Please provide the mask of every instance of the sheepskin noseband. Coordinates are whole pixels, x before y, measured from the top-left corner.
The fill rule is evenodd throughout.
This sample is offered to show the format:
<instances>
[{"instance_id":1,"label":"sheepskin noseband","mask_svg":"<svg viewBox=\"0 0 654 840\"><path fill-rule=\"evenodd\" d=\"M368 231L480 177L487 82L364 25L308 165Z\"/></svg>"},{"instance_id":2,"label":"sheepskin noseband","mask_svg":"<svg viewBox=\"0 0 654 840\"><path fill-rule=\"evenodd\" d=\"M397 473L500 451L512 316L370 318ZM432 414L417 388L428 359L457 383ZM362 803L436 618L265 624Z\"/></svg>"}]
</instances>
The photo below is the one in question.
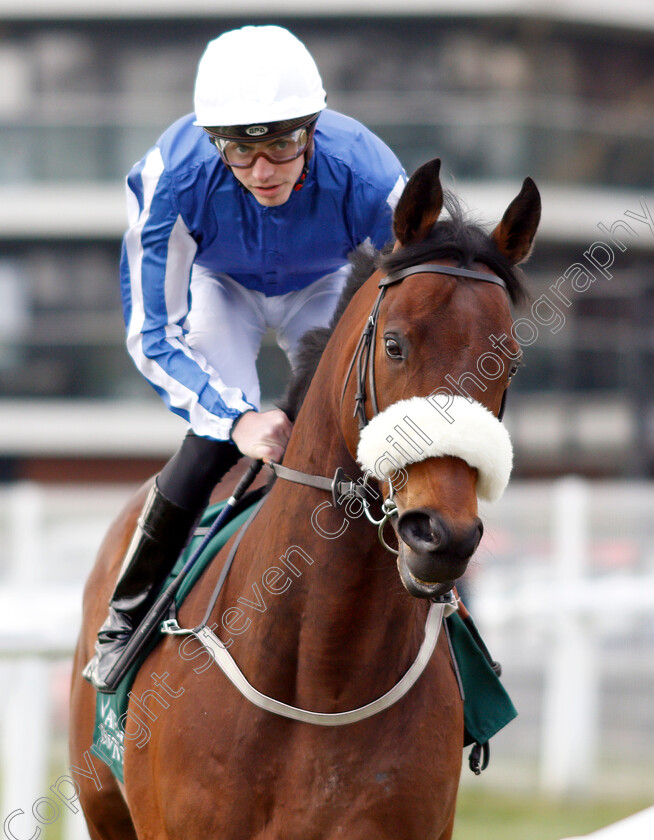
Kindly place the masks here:
<instances>
[{"instance_id":1,"label":"sheepskin noseband","mask_svg":"<svg viewBox=\"0 0 654 840\"><path fill-rule=\"evenodd\" d=\"M358 460L363 469L369 471L379 479L384 479L403 466L433 457L454 456L462 459L478 471L477 496L493 502L501 496L508 482L512 467L513 453L509 435L502 423L483 405L461 396L453 396L445 407L433 397L416 397L396 402L374 417L361 432L357 453Z\"/></svg>"}]
</instances>

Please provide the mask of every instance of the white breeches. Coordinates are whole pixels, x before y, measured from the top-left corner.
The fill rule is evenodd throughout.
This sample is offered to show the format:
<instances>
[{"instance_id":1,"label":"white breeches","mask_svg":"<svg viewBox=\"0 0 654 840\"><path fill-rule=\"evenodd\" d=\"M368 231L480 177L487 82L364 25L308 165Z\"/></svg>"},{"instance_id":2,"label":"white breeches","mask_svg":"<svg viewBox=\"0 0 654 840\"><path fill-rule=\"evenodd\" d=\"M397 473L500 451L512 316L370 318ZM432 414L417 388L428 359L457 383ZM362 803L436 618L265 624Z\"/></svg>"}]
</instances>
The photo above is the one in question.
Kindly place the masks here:
<instances>
[{"instance_id":1,"label":"white breeches","mask_svg":"<svg viewBox=\"0 0 654 840\"><path fill-rule=\"evenodd\" d=\"M260 385L256 368L256 362L263 337L268 329L274 329L278 343L294 369L300 339L308 330L329 325L351 267L347 265L303 289L267 298L263 293L247 289L225 274L215 274L198 266L193 267L191 281L191 306L187 321L189 330L186 339L191 348L201 354L218 373L226 386L240 390L250 404L260 408Z\"/></svg>"}]
</instances>

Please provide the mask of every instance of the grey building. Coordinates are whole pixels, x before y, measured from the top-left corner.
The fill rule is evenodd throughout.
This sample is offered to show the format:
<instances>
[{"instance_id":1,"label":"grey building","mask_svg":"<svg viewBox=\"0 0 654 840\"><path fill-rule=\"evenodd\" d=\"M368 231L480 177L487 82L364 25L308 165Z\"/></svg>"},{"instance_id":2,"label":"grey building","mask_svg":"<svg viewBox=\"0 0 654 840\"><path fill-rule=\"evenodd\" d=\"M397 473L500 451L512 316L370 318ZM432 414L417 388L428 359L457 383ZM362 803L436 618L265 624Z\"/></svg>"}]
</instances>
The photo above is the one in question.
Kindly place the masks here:
<instances>
[{"instance_id":1,"label":"grey building","mask_svg":"<svg viewBox=\"0 0 654 840\"><path fill-rule=\"evenodd\" d=\"M62 476L62 464L71 476L122 477L149 473L183 432L179 424L152 443L149 423L163 423L167 412L130 363L123 345L117 267L124 218L122 177L170 121L190 110L196 63L208 38L249 21L285 24L304 40L320 66L331 106L365 122L394 148L409 172L434 155L443 159L447 183L485 220L493 223L529 173L539 183L545 204L542 230L528 270L534 299L522 312L526 364L511 389L507 419L517 448L517 475L537 476L576 471L595 476L650 475L654 472L651 372L654 356L654 12L648 0L628 0L616 9L571 0L555 13L544 3L409 2L398 12L385 2L357 4L356 16L338 1L308 8L280 0L273 17L257 2L228 3L99 0L92 5L60 0L5 1L0 10L0 420L0 475L6 478ZM287 367L270 342L260 356L265 398L272 400L282 390ZM80 444L79 418L98 431L92 443ZM63 433L54 452L46 452L54 417ZM144 460L134 473L125 470L142 444ZM79 468L93 456L94 468Z\"/></svg>"}]
</instances>

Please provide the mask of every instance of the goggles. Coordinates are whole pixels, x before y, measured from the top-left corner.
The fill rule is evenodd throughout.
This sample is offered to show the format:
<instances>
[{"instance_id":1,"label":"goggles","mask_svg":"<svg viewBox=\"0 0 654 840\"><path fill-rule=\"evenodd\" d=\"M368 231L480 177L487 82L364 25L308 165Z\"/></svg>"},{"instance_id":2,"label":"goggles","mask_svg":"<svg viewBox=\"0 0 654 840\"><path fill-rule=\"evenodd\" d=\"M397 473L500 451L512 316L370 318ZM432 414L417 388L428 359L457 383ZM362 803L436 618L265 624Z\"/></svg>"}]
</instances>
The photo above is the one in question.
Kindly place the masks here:
<instances>
[{"instance_id":1,"label":"goggles","mask_svg":"<svg viewBox=\"0 0 654 840\"><path fill-rule=\"evenodd\" d=\"M252 143L222 138L205 129L210 136L212 142L218 150L223 160L228 166L238 168L251 168L258 157L263 157L271 163L278 164L289 162L298 158L306 151L309 143L310 133L306 126L273 139L260 141Z\"/></svg>"}]
</instances>

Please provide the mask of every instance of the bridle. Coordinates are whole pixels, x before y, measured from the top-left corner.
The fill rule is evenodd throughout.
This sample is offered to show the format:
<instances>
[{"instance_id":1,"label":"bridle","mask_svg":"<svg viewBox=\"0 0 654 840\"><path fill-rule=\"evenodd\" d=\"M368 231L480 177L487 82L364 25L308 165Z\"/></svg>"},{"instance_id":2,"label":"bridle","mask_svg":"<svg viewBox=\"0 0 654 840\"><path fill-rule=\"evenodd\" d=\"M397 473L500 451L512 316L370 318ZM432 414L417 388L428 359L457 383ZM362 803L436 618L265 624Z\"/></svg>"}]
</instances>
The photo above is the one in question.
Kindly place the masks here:
<instances>
[{"instance_id":1,"label":"bridle","mask_svg":"<svg viewBox=\"0 0 654 840\"><path fill-rule=\"evenodd\" d=\"M501 287L508 293L505 282L496 275L459 267L429 263L425 263L390 272L379 280L379 291L356 347L345 378L341 395L342 406L352 372L356 369L356 387L353 416L357 416L360 431L369 423L365 410L367 377L373 417L380 413L376 396L374 354L380 308L388 287L400 283L406 278L415 274L444 274L492 283ZM365 479L362 484L346 477L341 467L337 468L332 479L302 472L271 461L269 465L278 478L331 492L334 507L341 507L344 498L358 497L362 503L368 519L379 528L380 541L388 550L394 551L383 539L383 528L396 509L392 500L393 490L390 483L390 496L382 504L383 515L381 520L374 520L369 511L368 489ZM505 389L497 419L502 419L504 411L506 394Z\"/></svg>"},{"instance_id":2,"label":"bridle","mask_svg":"<svg viewBox=\"0 0 654 840\"><path fill-rule=\"evenodd\" d=\"M227 648L214 634L208 623L242 537L260 509L260 501L233 544L220 576L202 624L193 629L181 629L174 618L163 623L162 632L174 635L193 634L211 654L213 659L242 694L258 707L282 716L307 723L335 726L356 722L372 716L394 704L413 686L428 664L436 646L444 617L458 609L458 597L452 592L431 599L425 627L425 635L416 659L400 680L385 694L364 706L340 713L319 713L288 705L258 691L249 683L231 656ZM379 283L380 290L357 346L345 380L343 396L355 363L357 371L357 389L354 414L359 416L359 424L362 429L368 422L364 412L366 371L368 371L372 406L376 416L379 412L375 394L373 349L381 303L388 287L415 273L451 274L494 283L506 289L504 282L495 276L469 270L433 264L423 264L388 274ZM379 525L379 539L390 552L399 553L387 545L383 537L384 526L397 511L392 497L393 489L389 479L390 495L382 504L383 518L378 522L371 517L366 495L371 489L344 476L342 468L337 468L333 479L309 474L274 463L269 463L276 475L287 480L331 492L335 506L339 507L344 497L358 496L369 520ZM470 757L470 768L477 774L488 764L488 746L476 743ZM458 666L452 650L449 632L446 628L453 663L458 676Z\"/></svg>"},{"instance_id":3,"label":"bridle","mask_svg":"<svg viewBox=\"0 0 654 840\"><path fill-rule=\"evenodd\" d=\"M500 286L508 293L505 282L495 275L458 267L429 263L425 263L388 273L379 282L379 292L356 348L346 376L341 396L342 405L352 371L356 362L357 387L355 395L354 416L358 417L359 430L363 429L369 422L365 412L366 390L366 369L368 376L372 412L375 417L379 412L376 396L375 381L374 352L370 352L375 346L380 307L388 287L401 282L407 277L416 274L444 274L489 282ZM502 400L499 417L501 419L504 409L505 391Z\"/></svg>"}]
</instances>

